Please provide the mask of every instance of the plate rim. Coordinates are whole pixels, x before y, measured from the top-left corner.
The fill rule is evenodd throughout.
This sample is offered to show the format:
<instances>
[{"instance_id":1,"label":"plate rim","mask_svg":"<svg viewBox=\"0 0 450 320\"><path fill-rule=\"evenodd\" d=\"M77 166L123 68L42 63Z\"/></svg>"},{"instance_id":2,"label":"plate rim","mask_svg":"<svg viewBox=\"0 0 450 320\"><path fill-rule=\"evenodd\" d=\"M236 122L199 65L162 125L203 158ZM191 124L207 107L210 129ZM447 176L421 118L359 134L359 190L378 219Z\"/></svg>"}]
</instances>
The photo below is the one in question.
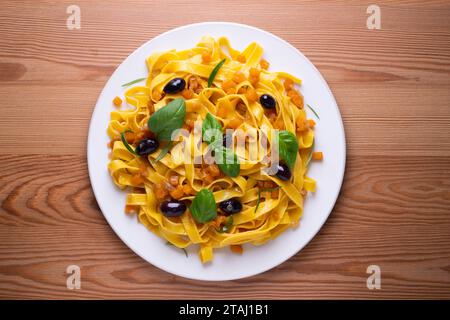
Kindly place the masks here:
<instances>
[{"instance_id":1,"label":"plate rim","mask_svg":"<svg viewBox=\"0 0 450 320\"><path fill-rule=\"evenodd\" d=\"M109 77L97 99L93 110L91 114L87 139L87 151L86 155L88 168L89 181L94 194L95 199L105 219L116 235L132 252L148 263L168 273L187 279L210 282L235 280L252 277L266 272L287 261L304 249L319 232L326 222L333 211L341 191L345 173L347 159L346 150L347 147L345 130L341 113L336 100L327 82L320 71L316 67L302 52L285 40L278 36L268 31L249 25L235 22L217 21L207 21L182 25L168 30L144 42L125 58L120 63ZM280 261L270 263L262 269L254 272L237 276L228 277L206 278L191 276L187 276L172 270L169 270L159 263L151 262L133 248L127 240L121 235L105 213L99 200L99 193L96 189L94 182L91 162L93 157L92 153L93 147L91 147L94 129L92 120L96 114L102 108L97 108L99 102L106 91L115 74L117 73L122 64L149 43L170 34L181 30L203 25L224 25L233 26L250 29L254 31L262 33L279 41L304 59L317 74L320 80L330 95L333 105L339 116L338 124L343 134L342 137L343 141L342 158L343 156L342 166L339 171L343 173L338 177L339 181L335 194L332 197L332 206L328 213L324 215L317 229L312 232L305 243L291 254Z\"/></svg>"}]
</instances>

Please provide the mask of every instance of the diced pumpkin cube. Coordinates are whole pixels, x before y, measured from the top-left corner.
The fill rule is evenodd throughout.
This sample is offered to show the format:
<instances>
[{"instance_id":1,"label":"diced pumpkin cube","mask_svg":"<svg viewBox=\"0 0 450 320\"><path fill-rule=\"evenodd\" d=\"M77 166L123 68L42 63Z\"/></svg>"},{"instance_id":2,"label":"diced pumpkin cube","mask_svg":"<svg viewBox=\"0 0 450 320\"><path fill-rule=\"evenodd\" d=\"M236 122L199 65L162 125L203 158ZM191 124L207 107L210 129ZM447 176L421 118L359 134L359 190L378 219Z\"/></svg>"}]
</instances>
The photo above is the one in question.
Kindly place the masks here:
<instances>
[{"instance_id":1,"label":"diced pumpkin cube","mask_svg":"<svg viewBox=\"0 0 450 320\"><path fill-rule=\"evenodd\" d=\"M285 89L288 91L292 89L293 89L293 85L294 83L291 79L287 78L286 80L285 78L284 85Z\"/></svg>"},{"instance_id":2,"label":"diced pumpkin cube","mask_svg":"<svg viewBox=\"0 0 450 320\"><path fill-rule=\"evenodd\" d=\"M260 64L261 68L266 70L268 69L270 65L269 62L264 59L263 58L260 62Z\"/></svg>"},{"instance_id":3,"label":"diced pumpkin cube","mask_svg":"<svg viewBox=\"0 0 450 320\"><path fill-rule=\"evenodd\" d=\"M202 53L202 62L205 63L209 63L211 61L212 57L210 52L209 51L205 51L207 52Z\"/></svg>"},{"instance_id":4,"label":"diced pumpkin cube","mask_svg":"<svg viewBox=\"0 0 450 320\"><path fill-rule=\"evenodd\" d=\"M183 187L179 185L174 189L170 191L170 193L171 197L178 200L184 196Z\"/></svg>"},{"instance_id":5,"label":"diced pumpkin cube","mask_svg":"<svg viewBox=\"0 0 450 320\"><path fill-rule=\"evenodd\" d=\"M182 94L182 96L186 99L191 99L193 96L194 92L192 90L188 89L184 89L181 94Z\"/></svg>"},{"instance_id":6,"label":"diced pumpkin cube","mask_svg":"<svg viewBox=\"0 0 450 320\"><path fill-rule=\"evenodd\" d=\"M246 60L245 56L240 54L241 55L238 55L236 59L238 62L245 63L246 61Z\"/></svg>"},{"instance_id":7,"label":"diced pumpkin cube","mask_svg":"<svg viewBox=\"0 0 450 320\"><path fill-rule=\"evenodd\" d=\"M240 254L244 253L243 252L243 247L240 245L230 245L230 250L235 253Z\"/></svg>"},{"instance_id":8,"label":"diced pumpkin cube","mask_svg":"<svg viewBox=\"0 0 450 320\"><path fill-rule=\"evenodd\" d=\"M134 214L138 213L139 207L140 206L132 205L126 205L125 208L125 213L128 214Z\"/></svg>"},{"instance_id":9,"label":"diced pumpkin cube","mask_svg":"<svg viewBox=\"0 0 450 320\"><path fill-rule=\"evenodd\" d=\"M140 174L139 172L138 174L135 174L131 177L130 181L132 185L137 186L141 185L144 181L144 180Z\"/></svg>"},{"instance_id":10,"label":"diced pumpkin cube","mask_svg":"<svg viewBox=\"0 0 450 320\"><path fill-rule=\"evenodd\" d=\"M323 160L323 153L321 152L313 152L312 157L313 160Z\"/></svg>"},{"instance_id":11,"label":"diced pumpkin cube","mask_svg":"<svg viewBox=\"0 0 450 320\"><path fill-rule=\"evenodd\" d=\"M120 107L122 103L122 99L120 97L116 96L113 100L113 104L117 107Z\"/></svg>"},{"instance_id":12,"label":"diced pumpkin cube","mask_svg":"<svg viewBox=\"0 0 450 320\"><path fill-rule=\"evenodd\" d=\"M258 99L259 98L257 93L255 92L257 91L252 88L248 88L246 93L245 94L246 97L248 101L252 102L256 102Z\"/></svg>"},{"instance_id":13,"label":"diced pumpkin cube","mask_svg":"<svg viewBox=\"0 0 450 320\"><path fill-rule=\"evenodd\" d=\"M256 68L252 68L254 67L250 68L249 73L250 76L255 77L259 77L260 73L260 70Z\"/></svg>"}]
</instances>

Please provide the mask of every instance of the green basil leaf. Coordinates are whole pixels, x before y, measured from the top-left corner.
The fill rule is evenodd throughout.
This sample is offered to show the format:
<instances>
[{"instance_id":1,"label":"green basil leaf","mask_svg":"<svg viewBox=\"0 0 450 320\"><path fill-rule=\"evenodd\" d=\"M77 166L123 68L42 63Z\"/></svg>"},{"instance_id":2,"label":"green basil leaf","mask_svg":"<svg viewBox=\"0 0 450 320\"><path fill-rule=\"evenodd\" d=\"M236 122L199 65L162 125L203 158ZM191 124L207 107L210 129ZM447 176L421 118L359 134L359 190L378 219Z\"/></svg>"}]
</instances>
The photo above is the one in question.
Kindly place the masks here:
<instances>
[{"instance_id":1,"label":"green basil leaf","mask_svg":"<svg viewBox=\"0 0 450 320\"><path fill-rule=\"evenodd\" d=\"M128 151L132 153L133 154L137 155L134 149L130 146L126 140L125 135L125 133L129 132L133 132L131 130L127 130L121 133L121 140L124 145Z\"/></svg>"},{"instance_id":2,"label":"green basil leaf","mask_svg":"<svg viewBox=\"0 0 450 320\"><path fill-rule=\"evenodd\" d=\"M284 130L279 132L278 136L279 142L278 140L279 146L279 154L282 159L285 160L289 167L293 168L294 167L299 147L297 139L295 135L288 131Z\"/></svg>"},{"instance_id":3,"label":"green basil leaf","mask_svg":"<svg viewBox=\"0 0 450 320\"><path fill-rule=\"evenodd\" d=\"M212 192L206 189L203 189L198 192L193 200L191 205L189 209L193 217L196 221L200 223L204 223L212 220L216 218L217 212L216 203Z\"/></svg>"},{"instance_id":4,"label":"green basil leaf","mask_svg":"<svg viewBox=\"0 0 450 320\"><path fill-rule=\"evenodd\" d=\"M181 128L184 122L186 114L186 107L184 99L178 98L172 101L168 104L155 112L151 116L148 121L148 128L157 135L158 141L170 141L172 133L176 130Z\"/></svg>"},{"instance_id":5,"label":"green basil leaf","mask_svg":"<svg viewBox=\"0 0 450 320\"><path fill-rule=\"evenodd\" d=\"M122 85L122 87L125 87L139 82L148 79L145 77L143 78L139 78L129 82Z\"/></svg>"},{"instance_id":6,"label":"green basil leaf","mask_svg":"<svg viewBox=\"0 0 450 320\"><path fill-rule=\"evenodd\" d=\"M210 75L208 79L208 87L212 87L211 86L219 70L222 66L225 63L226 59L223 59L215 66Z\"/></svg>"},{"instance_id":7,"label":"green basil leaf","mask_svg":"<svg viewBox=\"0 0 450 320\"><path fill-rule=\"evenodd\" d=\"M205 118L205 119L202 124L202 133L203 141L204 141L208 144L221 140L223 130L221 125L214 116L210 113L208 113Z\"/></svg>"},{"instance_id":8,"label":"green basil leaf","mask_svg":"<svg viewBox=\"0 0 450 320\"><path fill-rule=\"evenodd\" d=\"M222 172L228 176L233 177L237 177L240 172L240 165L237 157L235 153L230 149L223 147L222 142L222 134L223 130L222 127L212 114L208 113L203 121L202 128L203 140L211 147L215 157L216 162Z\"/></svg>"},{"instance_id":9,"label":"green basil leaf","mask_svg":"<svg viewBox=\"0 0 450 320\"><path fill-rule=\"evenodd\" d=\"M232 177L237 177L240 172L240 164L236 154L230 149L222 146L216 145L214 149L216 163L221 171L226 175Z\"/></svg>"}]
</instances>

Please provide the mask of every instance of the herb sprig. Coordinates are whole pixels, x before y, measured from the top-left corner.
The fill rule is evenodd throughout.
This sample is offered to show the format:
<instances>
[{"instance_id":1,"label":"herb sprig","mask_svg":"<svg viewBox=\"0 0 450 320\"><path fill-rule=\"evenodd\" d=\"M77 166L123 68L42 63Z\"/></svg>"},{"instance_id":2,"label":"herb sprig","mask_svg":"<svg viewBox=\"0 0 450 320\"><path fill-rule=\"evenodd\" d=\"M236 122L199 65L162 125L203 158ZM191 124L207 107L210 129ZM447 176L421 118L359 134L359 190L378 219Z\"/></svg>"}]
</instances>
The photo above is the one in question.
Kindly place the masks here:
<instances>
[{"instance_id":1,"label":"herb sprig","mask_svg":"<svg viewBox=\"0 0 450 320\"><path fill-rule=\"evenodd\" d=\"M222 66L225 63L226 59L223 59L215 66L210 75L208 79L208 87L212 87L211 86L219 70Z\"/></svg>"},{"instance_id":2,"label":"herb sprig","mask_svg":"<svg viewBox=\"0 0 450 320\"><path fill-rule=\"evenodd\" d=\"M231 214L227 219L225 224L218 229L215 230L219 233L225 233L230 231L232 227L234 222L233 220L233 216Z\"/></svg>"},{"instance_id":3,"label":"herb sprig","mask_svg":"<svg viewBox=\"0 0 450 320\"><path fill-rule=\"evenodd\" d=\"M310 163L312 159L312 156L315 143L315 138L312 143L308 157L306 164L306 166L307 168Z\"/></svg>"},{"instance_id":4,"label":"herb sprig","mask_svg":"<svg viewBox=\"0 0 450 320\"><path fill-rule=\"evenodd\" d=\"M141 78L139 78L129 82L122 85L122 87L125 87L139 82L148 79L145 77Z\"/></svg>"},{"instance_id":5,"label":"herb sprig","mask_svg":"<svg viewBox=\"0 0 450 320\"><path fill-rule=\"evenodd\" d=\"M173 141L169 141L166 146L162 148L160 152L154 161L154 162L158 162L159 161L168 153L171 148L173 144Z\"/></svg>"},{"instance_id":6,"label":"herb sprig","mask_svg":"<svg viewBox=\"0 0 450 320\"><path fill-rule=\"evenodd\" d=\"M318 114L314 109L315 108L313 108L308 104L307 103L307 107L314 113L318 120L320 120L320 118Z\"/></svg>"},{"instance_id":7,"label":"herb sprig","mask_svg":"<svg viewBox=\"0 0 450 320\"><path fill-rule=\"evenodd\" d=\"M129 132L133 133L132 132L131 130L126 130L120 134L121 138L121 140L124 145L128 151L135 155L137 155L136 151L135 151L127 141L125 135L125 134Z\"/></svg>"}]
</instances>

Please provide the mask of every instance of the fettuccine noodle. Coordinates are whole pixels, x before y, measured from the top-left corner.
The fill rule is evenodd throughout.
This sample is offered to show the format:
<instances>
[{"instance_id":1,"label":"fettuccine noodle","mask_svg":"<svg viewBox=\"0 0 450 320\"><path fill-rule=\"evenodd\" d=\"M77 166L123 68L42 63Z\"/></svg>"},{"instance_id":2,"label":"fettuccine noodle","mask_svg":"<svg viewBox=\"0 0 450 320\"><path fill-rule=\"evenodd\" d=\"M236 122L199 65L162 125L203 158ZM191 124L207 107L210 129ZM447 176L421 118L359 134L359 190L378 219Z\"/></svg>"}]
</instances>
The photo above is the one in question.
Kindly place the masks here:
<instances>
[{"instance_id":1,"label":"fettuccine noodle","mask_svg":"<svg viewBox=\"0 0 450 320\"><path fill-rule=\"evenodd\" d=\"M263 59L263 48L255 42L251 43L241 52L231 47L227 38L223 37L216 39L205 35L194 48L180 51L175 50L153 53L147 58L148 77L144 85L133 86L124 93L125 101L131 108L116 109L112 113L107 132L111 139L111 153L108 168L114 182L119 188L127 190L126 213L136 212L140 222L157 235L179 248L185 248L193 244L199 245L199 256L203 263L213 259L213 249L229 246L236 252L242 252L241 244L250 243L260 245L276 237L288 228L297 226L303 212L303 201L308 191L315 192L315 181L306 175L313 148L315 122L307 118L303 105L303 97L295 87L301 84L301 80L285 72L268 72L268 62ZM182 147L205 154L207 150L207 143L195 140L193 123L204 120L208 113L212 114L224 128L239 129L257 141L263 139L264 134L254 134L255 130L262 132L270 139L272 129L286 130L294 134L298 142L298 150L290 181L284 181L275 175L268 175L260 170L269 165L263 161L264 155L251 152L247 146L236 147L235 151L240 163L240 174L236 177L231 177L218 170L216 165L203 163L199 164L185 160ZM184 142L174 142L168 153L158 160L159 151L143 157L130 152L120 138L121 133L126 132L125 139L134 148L141 138L152 135L147 126L148 118L175 98L183 98L186 106L186 116L183 127L190 133L180 139ZM217 218L204 223L196 222L189 209L178 217L166 217L160 210L161 201L173 199L189 204L202 188L212 191L216 203L231 199L238 199L242 205L242 210L232 215L232 225L220 231L229 219L218 210ZM183 78L187 84L182 92L168 94L163 91L166 84L174 78ZM263 108L259 99L264 93L272 96L276 102L276 109L270 110ZM212 85L208 88L208 80L213 70L222 59L226 59L214 78Z\"/></svg>"}]
</instances>

